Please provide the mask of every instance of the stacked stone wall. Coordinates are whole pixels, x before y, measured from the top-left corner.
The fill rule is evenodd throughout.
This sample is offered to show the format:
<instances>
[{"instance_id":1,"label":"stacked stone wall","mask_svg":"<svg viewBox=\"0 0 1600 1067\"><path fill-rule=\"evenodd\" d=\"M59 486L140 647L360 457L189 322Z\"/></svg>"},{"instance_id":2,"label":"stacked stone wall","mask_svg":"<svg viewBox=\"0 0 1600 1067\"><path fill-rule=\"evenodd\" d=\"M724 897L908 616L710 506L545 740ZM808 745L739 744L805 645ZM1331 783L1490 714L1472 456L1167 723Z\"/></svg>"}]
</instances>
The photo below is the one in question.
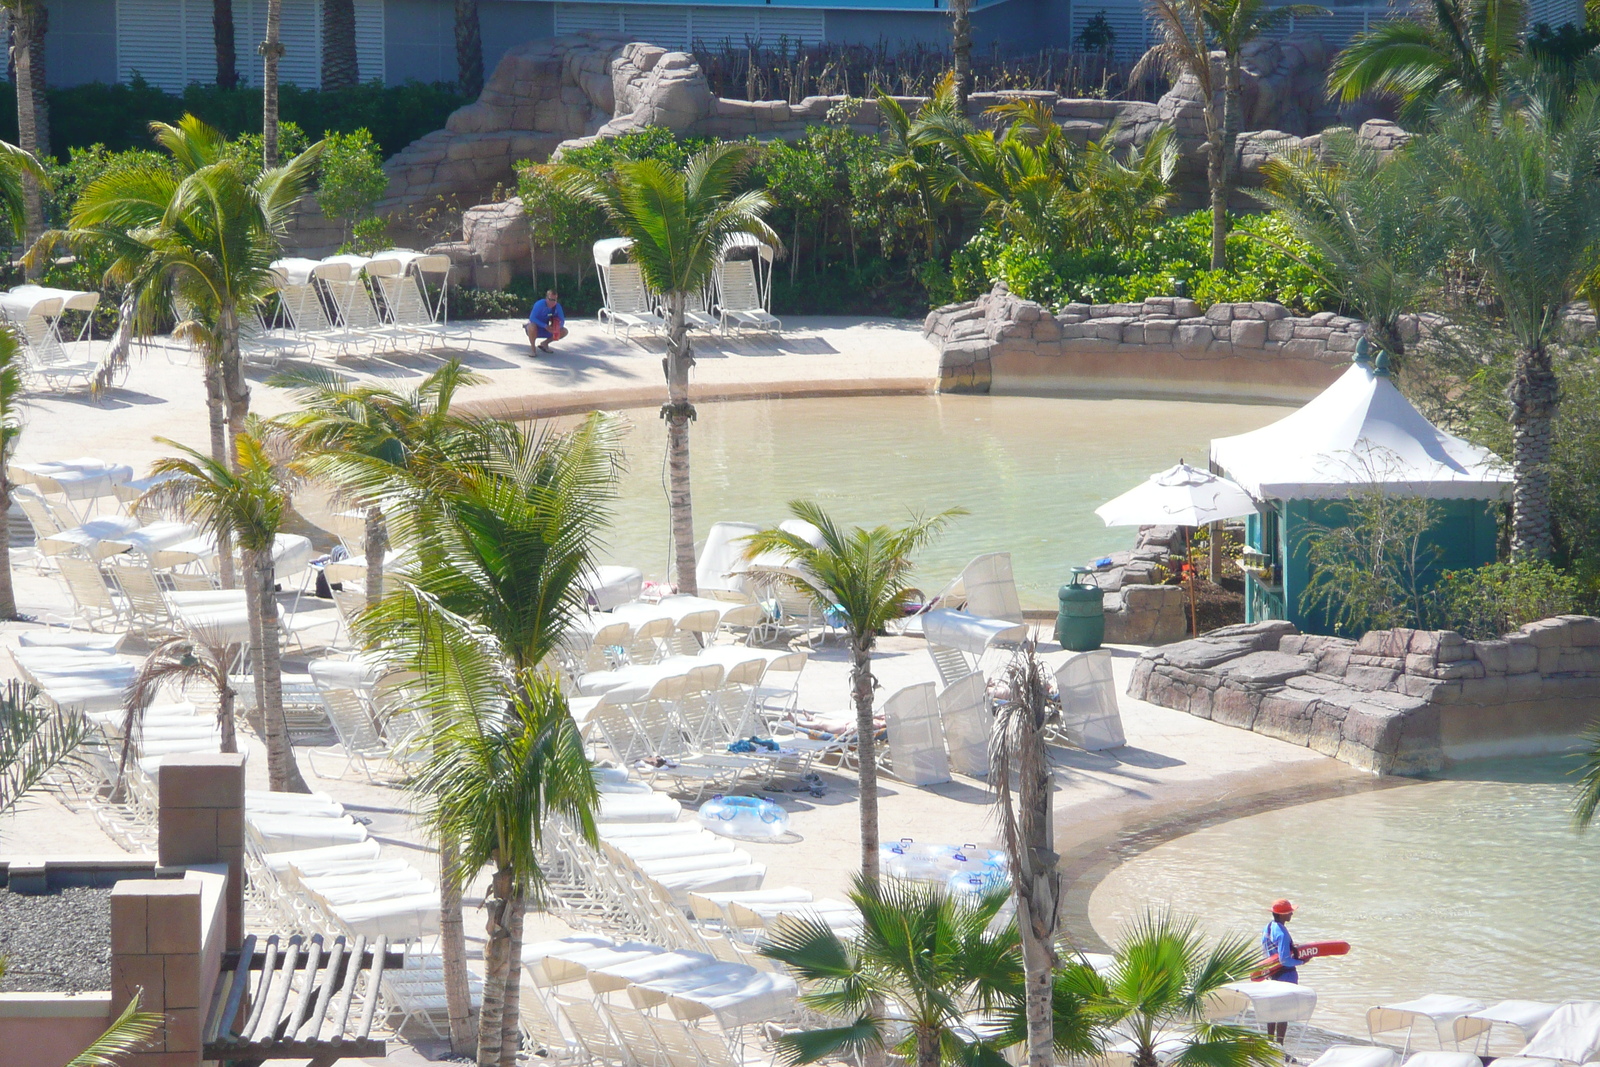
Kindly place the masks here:
<instances>
[{"instance_id":1,"label":"stacked stone wall","mask_svg":"<svg viewBox=\"0 0 1600 1067\"><path fill-rule=\"evenodd\" d=\"M1308 398L1327 386L1348 364L1366 325L1359 320L1326 312L1302 317L1273 302L1217 304L1203 311L1193 299L1159 296L1136 303L1064 305L1057 313L1016 296L1001 282L979 300L937 308L925 319L924 334L941 351L940 388L944 392L1215 396L1236 400L1283 401Z\"/></svg>"},{"instance_id":2,"label":"stacked stone wall","mask_svg":"<svg viewBox=\"0 0 1600 1067\"><path fill-rule=\"evenodd\" d=\"M1196 639L1146 651L1133 671L1129 696L1308 747L1358 767L1381 773L1422 773L1440 770L1456 760L1561 751L1600 716L1600 617L1566 615L1534 622L1494 640L1473 641L1456 632L1401 629L1370 632L1357 640L1302 634L1289 622L1275 622L1225 628Z\"/></svg>"}]
</instances>

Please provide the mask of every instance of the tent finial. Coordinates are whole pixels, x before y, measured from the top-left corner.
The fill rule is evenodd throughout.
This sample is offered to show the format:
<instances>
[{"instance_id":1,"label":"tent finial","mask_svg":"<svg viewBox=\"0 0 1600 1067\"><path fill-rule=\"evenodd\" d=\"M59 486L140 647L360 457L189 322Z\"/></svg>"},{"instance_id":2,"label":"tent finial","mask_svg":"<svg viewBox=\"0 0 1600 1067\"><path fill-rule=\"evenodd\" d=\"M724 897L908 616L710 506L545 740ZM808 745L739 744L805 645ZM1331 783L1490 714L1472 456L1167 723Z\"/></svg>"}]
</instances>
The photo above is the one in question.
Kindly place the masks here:
<instances>
[{"instance_id":1,"label":"tent finial","mask_svg":"<svg viewBox=\"0 0 1600 1067\"><path fill-rule=\"evenodd\" d=\"M1370 367L1370 346L1367 337L1363 335L1358 340L1353 358L1353 363L1364 366Z\"/></svg>"},{"instance_id":2,"label":"tent finial","mask_svg":"<svg viewBox=\"0 0 1600 1067\"><path fill-rule=\"evenodd\" d=\"M1373 372L1375 377L1381 377L1386 378L1390 377L1390 358L1388 352L1380 349L1374 365Z\"/></svg>"}]
</instances>

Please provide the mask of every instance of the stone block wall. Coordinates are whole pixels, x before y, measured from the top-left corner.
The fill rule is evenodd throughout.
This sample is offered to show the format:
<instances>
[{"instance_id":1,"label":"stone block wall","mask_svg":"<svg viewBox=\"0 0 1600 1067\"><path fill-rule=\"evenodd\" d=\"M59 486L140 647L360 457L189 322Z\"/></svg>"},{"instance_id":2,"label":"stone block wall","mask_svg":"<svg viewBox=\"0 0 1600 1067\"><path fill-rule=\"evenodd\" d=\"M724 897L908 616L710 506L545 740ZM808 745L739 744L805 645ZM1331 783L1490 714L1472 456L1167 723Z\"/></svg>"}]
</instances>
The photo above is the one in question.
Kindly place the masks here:
<instances>
[{"instance_id":1,"label":"stone block wall","mask_svg":"<svg viewBox=\"0 0 1600 1067\"><path fill-rule=\"evenodd\" d=\"M1331 383L1349 362L1366 324L1327 312L1300 318L1274 302L1216 304L1203 312L1193 300L1165 296L1127 304L1068 304L1053 314L1038 303L1020 299L1001 282L977 300L938 308L925 319L924 335L941 350L940 389L951 393L1063 393L1081 395L1215 397L1233 400L1288 401L1308 399Z\"/></svg>"},{"instance_id":2,"label":"stone block wall","mask_svg":"<svg viewBox=\"0 0 1600 1067\"><path fill-rule=\"evenodd\" d=\"M1135 667L1128 694L1140 699L1305 746L1361 768L1381 773L1420 773L1440 770L1457 760L1563 751L1600 716L1600 618L1567 615L1534 622L1495 640L1473 641L1454 631L1391 630L1370 632L1358 640L1302 634L1289 622L1272 622L1225 628L1196 639L1146 651Z\"/></svg>"}]
</instances>

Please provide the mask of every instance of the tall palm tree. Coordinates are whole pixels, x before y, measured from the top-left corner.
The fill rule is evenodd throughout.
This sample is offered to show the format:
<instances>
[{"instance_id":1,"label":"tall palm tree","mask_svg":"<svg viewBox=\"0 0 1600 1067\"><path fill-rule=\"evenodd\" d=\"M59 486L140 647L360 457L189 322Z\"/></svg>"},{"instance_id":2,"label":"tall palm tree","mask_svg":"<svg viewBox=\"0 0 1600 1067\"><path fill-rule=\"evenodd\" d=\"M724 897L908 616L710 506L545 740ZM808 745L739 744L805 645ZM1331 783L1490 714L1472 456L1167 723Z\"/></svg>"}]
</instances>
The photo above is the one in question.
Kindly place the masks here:
<instances>
[{"instance_id":1,"label":"tall palm tree","mask_svg":"<svg viewBox=\"0 0 1600 1067\"><path fill-rule=\"evenodd\" d=\"M321 86L323 90L348 88L359 84L360 78L356 41L356 20L353 0L323 0L323 44L321 60Z\"/></svg>"},{"instance_id":2,"label":"tall palm tree","mask_svg":"<svg viewBox=\"0 0 1600 1067\"><path fill-rule=\"evenodd\" d=\"M965 113L969 96L973 90L971 56L973 43L971 18L972 0L950 0L949 7L952 23L952 69L954 94L960 113Z\"/></svg>"},{"instance_id":3,"label":"tall palm tree","mask_svg":"<svg viewBox=\"0 0 1600 1067\"><path fill-rule=\"evenodd\" d=\"M1148 0L1158 40L1139 61L1129 78L1136 81L1157 68L1175 80L1186 73L1196 81L1201 97L1206 130L1207 179L1212 213L1212 270L1226 269L1227 202L1233 186L1233 165L1237 139L1243 123L1242 56L1245 45L1296 18L1329 15L1327 9L1309 4L1270 5L1267 0ZM1222 85L1217 85L1213 51L1220 51Z\"/></svg>"},{"instance_id":4,"label":"tall palm tree","mask_svg":"<svg viewBox=\"0 0 1600 1067\"><path fill-rule=\"evenodd\" d=\"M269 786L274 791L309 792L295 759L284 716L278 620L273 559L273 547L289 505L290 494L260 439L245 431L236 436L234 463L226 463L162 437L157 440L178 450L183 456L162 458L152 465L152 473L176 475L147 491L146 498L175 504L192 520L213 533L227 532L244 555L246 602L251 614L252 634L259 634L252 647L253 671L258 682L263 739L267 747Z\"/></svg>"},{"instance_id":5,"label":"tall palm tree","mask_svg":"<svg viewBox=\"0 0 1600 1067\"><path fill-rule=\"evenodd\" d=\"M927 259L934 259L938 253L941 217L951 169L941 149L941 142L975 132L964 116L964 105L957 106L953 76L940 79L932 94L913 118L898 101L880 90L876 101L887 132L878 149L888 162L887 172L891 182L914 199L925 242Z\"/></svg>"},{"instance_id":6,"label":"tall palm tree","mask_svg":"<svg viewBox=\"0 0 1600 1067\"><path fill-rule=\"evenodd\" d=\"M1404 116L1416 117L1441 98L1450 97L1485 105L1500 96L1509 70L1525 52L1524 32L1528 14L1527 0L1430 0L1422 14L1389 19L1360 34L1336 56L1329 72L1329 89L1348 102L1370 93L1400 98Z\"/></svg>"},{"instance_id":7,"label":"tall palm tree","mask_svg":"<svg viewBox=\"0 0 1600 1067\"><path fill-rule=\"evenodd\" d=\"M464 96L475 97L483 90L485 71L478 0L454 0L454 32L458 70L457 90Z\"/></svg>"},{"instance_id":8,"label":"tall palm tree","mask_svg":"<svg viewBox=\"0 0 1600 1067\"><path fill-rule=\"evenodd\" d=\"M493 869L486 907L485 980L477 1057L479 1067L515 1067L519 1021L516 992L524 912L540 884L539 845L547 819L555 815L575 824L588 839L595 840L594 814L599 798L583 742L556 677L547 671L525 670L514 674L509 695L503 670L491 668L457 689L458 699L429 731L430 755L415 779L414 792L423 800L423 817L435 836L461 842L459 862L442 874L460 889L486 868ZM471 669L458 660L458 679Z\"/></svg>"},{"instance_id":9,"label":"tall palm tree","mask_svg":"<svg viewBox=\"0 0 1600 1067\"><path fill-rule=\"evenodd\" d=\"M251 399L239 348L240 322L276 287L271 263L279 258L293 206L310 188L322 145L316 144L280 168L258 170L232 154L222 133L188 114L176 125L152 123L151 132L172 157L170 165L145 164L119 169L91 183L77 200L67 230L50 234L29 256L46 256L57 242L99 253L110 260L105 283L132 291L132 326L145 330L169 316L177 319L174 334L199 347L206 357L213 460L226 463L234 454L228 439L242 430Z\"/></svg>"},{"instance_id":10,"label":"tall palm tree","mask_svg":"<svg viewBox=\"0 0 1600 1067\"><path fill-rule=\"evenodd\" d=\"M1018 1015L1021 1001L1021 972L1016 925L997 921L1008 895L1002 888L971 897L953 896L940 887L893 879L881 882L858 877L848 899L863 913L861 933L846 941L824 923L808 919L786 924L763 944L763 954L788 966L806 989L801 1004L841 1024L782 1035L776 1043L780 1063L795 1065L827 1059L880 1057L885 1049L918 1067L957 1063L993 1067L1005 1062L998 1049L1017 1042L1014 1026L974 1039L968 1020L974 1011L987 1011L1002 1019ZM1084 1056L1096 1051L1093 1030L1070 998L1061 998L1057 1046L1063 1054ZM891 1002L898 1009L892 1017L884 1009ZM903 1024L905 1036L892 1041Z\"/></svg>"},{"instance_id":11,"label":"tall palm tree","mask_svg":"<svg viewBox=\"0 0 1600 1067\"><path fill-rule=\"evenodd\" d=\"M1283 218L1317 255L1307 263L1330 289L1371 327L1375 341L1398 361L1405 355L1405 344L1398 328L1400 316L1418 309L1436 265L1444 255L1437 206L1406 160L1387 160L1348 130L1330 130L1323 134L1324 158L1300 150L1268 161L1262 167L1267 186L1254 195Z\"/></svg>"},{"instance_id":12,"label":"tall palm tree","mask_svg":"<svg viewBox=\"0 0 1600 1067\"><path fill-rule=\"evenodd\" d=\"M228 89L237 88L239 81L235 37L236 30L232 0L212 0L213 35L216 69L215 83L219 88Z\"/></svg>"},{"instance_id":13,"label":"tall palm tree","mask_svg":"<svg viewBox=\"0 0 1600 1067\"><path fill-rule=\"evenodd\" d=\"M1013 699L998 713L991 742L991 775L1017 906L1017 924L1025 982L1025 1010L1029 1067L1051 1067L1055 1045L1054 1024L1055 977L1059 962L1056 946L1060 924L1061 876L1053 842L1052 782L1045 730L1048 719L1048 679L1031 640L1007 668L1007 680ZM1016 765L1017 784L1014 791L1011 777L1013 761Z\"/></svg>"},{"instance_id":14,"label":"tall palm tree","mask_svg":"<svg viewBox=\"0 0 1600 1067\"><path fill-rule=\"evenodd\" d=\"M430 374L408 395L376 386L355 384L347 378L319 369L276 375L268 384L294 391L301 408L278 419L304 454L297 465L307 477L324 478L345 489L364 502L367 604L374 605L383 593L384 557L390 542L378 496L416 461L449 464L451 439L464 432L464 423L449 412L456 390L482 380L454 359Z\"/></svg>"},{"instance_id":15,"label":"tall palm tree","mask_svg":"<svg viewBox=\"0 0 1600 1067\"><path fill-rule=\"evenodd\" d=\"M592 569L599 536L608 522L617 473L616 428L609 418L596 414L568 433L531 433L515 425L478 421L452 443L450 464L415 464L390 486L381 500L411 558L381 602L357 619L356 630L398 668L418 673L418 706L441 725L522 699L587 599L581 579ZM492 1047L516 1048L518 972L514 966L508 976L502 1016L479 1018L479 1062L489 1062ZM454 1044L464 1053L460 1033L466 1026L464 942L447 939L443 949ZM470 847L462 837L441 833L441 865L448 870L469 861ZM460 910L459 879L445 878L441 887L443 923ZM514 961L519 932L508 927ZM449 993L453 975L460 977L458 993Z\"/></svg>"},{"instance_id":16,"label":"tall palm tree","mask_svg":"<svg viewBox=\"0 0 1600 1067\"><path fill-rule=\"evenodd\" d=\"M1445 117L1418 146L1417 159L1428 188L1437 196L1444 222L1494 288L1500 324L1517 349L1508 394L1513 441L1512 553L1516 559L1546 559L1552 548L1550 480L1551 429L1561 393L1550 350L1562 330L1562 309L1577 296L1600 261L1600 88L1590 86L1558 118L1538 109L1496 107L1489 113L1467 108Z\"/></svg>"},{"instance_id":17,"label":"tall palm tree","mask_svg":"<svg viewBox=\"0 0 1600 1067\"><path fill-rule=\"evenodd\" d=\"M646 283L663 297L667 306L668 351L665 366L669 397L661 412L668 425L669 500L677 586L682 592L696 593L694 537L689 460L689 425L696 415L688 394L689 369L694 365L685 313L688 296L701 290L711 277L731 236L746 233L775 248L782 242L762 217L771 204L764 191L733 191L752 155L748 146L722 142L698 152L679 173L657 159L617 163L613 175L599 175L578 168L558 167L554 172L564 192L600 206L625 237L633 239L630 254L639 265Z\"/></svg>"},{"instance_id":18,"label":"tall palm tree","mask_svg":"<svg viewBox=\"0 0 1600 1067\"><path fill-rule=\"evenodd\" d=\"M36 160L50 153L49 111L44 63L44 41L48 26L48 12L44 0L5 0L0 5L7 13L11 27L11 59L15 74L18 138L19 146ZM46 230L40 176L36 173L24 178L23 229L25 243L31 244ZM29 277L36 277L43 267L29 264Z\"/></svg>"},{"instance_id":19,"label":"tall palm tree","mask_svg":"<svg viewBox=\"0 0 1600 1067\"><path fill-rule=\"evenodd\" d=\"M913 591L910 581L914 555L965 510L952 509L930 517L915 517L904 526L841 529L816 502L797 500L788 505L793 516L817 529L821 543L819 548L795 533L774 527L758 531L747 538L746 559L752 559L768 552L788 556L795 573L785 577L801 594L812 598L819 608L836 614L842 621L851 654L851 688L857 723L859 795L863 877L876 882L879 872L878 784L871 659L877 636L892 621L901 617Z\"/></svg>"},{"instance_id":20,"label":"tall palm tree","mask_svg":"<svg viewBox=\"0 0 1600 1067\"><path fill-rule=\"evenodd\" d=\"M286 50L281 39L282 0L266 0L265 38L257 49L263 60L263 166L269 170L278 166L280 131L279 87L279 65Z\"/></svg>"},{"instance_id":21,"label":"tall palm tree","mask_svg":"<svg viewBox=\"0 0 1600 1067\"><path fill-rule=\"evenodd\" d=\"M1245 979L1260 957L1259 947L1246 938L1232 938L1208 944L1194 921L1155 910L1134 921L1115 944L1115 962L1105 976L1084 965L1067 971L1067 984L1082 1000L1085 1012L1096 1025L1132 1046L1133 1067L1158 1067L1157 1048L1176 1038L1183 1046L1176 1056L1161 1062L1208 1067L1281 1067L1281 1050L1264 1033L1206 1019L1211 998L1223 985Z\"/></svg>"}]
</instances>

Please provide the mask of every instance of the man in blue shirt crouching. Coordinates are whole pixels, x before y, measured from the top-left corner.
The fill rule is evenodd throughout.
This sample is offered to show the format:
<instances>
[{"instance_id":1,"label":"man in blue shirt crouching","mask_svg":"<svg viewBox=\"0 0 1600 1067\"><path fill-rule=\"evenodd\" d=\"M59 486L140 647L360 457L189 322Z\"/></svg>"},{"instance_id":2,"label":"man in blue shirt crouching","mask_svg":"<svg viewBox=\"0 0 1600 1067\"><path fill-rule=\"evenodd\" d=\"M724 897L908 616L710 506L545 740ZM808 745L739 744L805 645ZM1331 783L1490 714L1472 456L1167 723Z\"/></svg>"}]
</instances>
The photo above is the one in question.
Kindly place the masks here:
<instances>
[{"instance_id":1,"label":"man in blue shirt crouching","mask_svg":"<svg viewBox=\"0 0 1600 1067\"><path fill-rule=\"evenodd\" d=\"M545 296L534 304L525 328L533 357L537 358L540 352L550 353L552 341L563 339L567 334L564 311L559 301L559 294L553 289L549 289Z\"/></svg>"}]
</instances>

